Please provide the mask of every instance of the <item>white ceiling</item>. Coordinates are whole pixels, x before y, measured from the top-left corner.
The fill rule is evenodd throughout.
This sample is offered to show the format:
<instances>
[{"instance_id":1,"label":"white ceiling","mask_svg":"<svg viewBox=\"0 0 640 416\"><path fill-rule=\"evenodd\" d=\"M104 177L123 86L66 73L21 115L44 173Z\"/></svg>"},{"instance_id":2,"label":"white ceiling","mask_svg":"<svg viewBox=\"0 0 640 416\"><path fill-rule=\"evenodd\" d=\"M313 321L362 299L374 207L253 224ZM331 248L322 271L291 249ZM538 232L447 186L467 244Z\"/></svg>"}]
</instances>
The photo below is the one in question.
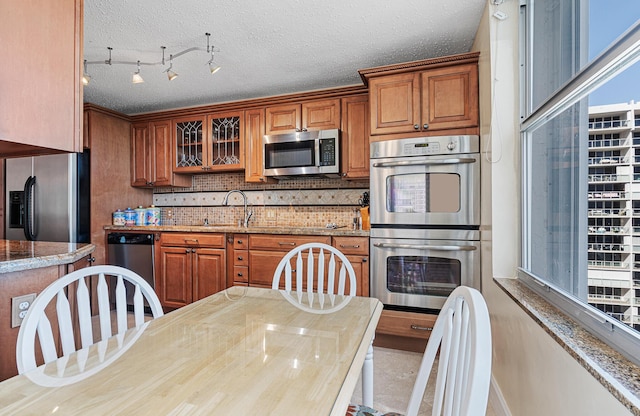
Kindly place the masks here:
<instances>
[{"instance_id":1,"label":"white ceiling","mask_svg":"<svg viewBox=\"0 0 640 416\"><path fill-rule=\"evenodd\" d=\"M89 61L102 61L108 58L108 47L113 47L112 61L160 62L162 58L161 46L166 46L165 66L141 66L141 74L146 82L139 84L130 83L136 65L89 65L87 72L93 79L84 89L84 101L129 114L270 96L319 89L362 84L357 70L377 66L468 52L475 36L486 0L324 0L320 1L280 0L265 1L211 0L84 0L84 58ZM223 68L212 76L207 65L211 55L204 51L193 51L173 60L173 69L180 77L170 82L163 71L168 67L169 56L194 46L206 49L206 32L211 32L211 43L215 48L215 62Z\"/></svg>"}]
</instances>

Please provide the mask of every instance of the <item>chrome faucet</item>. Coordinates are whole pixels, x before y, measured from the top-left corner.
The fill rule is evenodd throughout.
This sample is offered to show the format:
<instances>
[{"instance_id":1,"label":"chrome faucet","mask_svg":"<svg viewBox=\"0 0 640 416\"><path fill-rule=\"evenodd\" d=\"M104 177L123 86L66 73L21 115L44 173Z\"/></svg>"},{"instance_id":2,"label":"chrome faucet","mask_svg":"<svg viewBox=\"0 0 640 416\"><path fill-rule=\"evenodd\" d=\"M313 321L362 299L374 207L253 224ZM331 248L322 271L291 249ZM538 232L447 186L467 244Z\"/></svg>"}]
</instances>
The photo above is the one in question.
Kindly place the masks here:
<instances>
[{"instance_id":1,"label":"chrome faucet","mask_svg":"<svg viewBox=\"0 0 640 416\"><path fill-rule=\"evenodd\" d=\"M244 216L243 225L246 229L248 227L248 223L253 213L252 211L248 211L247 206L247 198L245 193L241 190L231 190L229 191L228 191L223 200L223 205L228 205L228 199L230 194L235 193L239 193L242 195L244 206Z\"/></svg>"}]
</instances>

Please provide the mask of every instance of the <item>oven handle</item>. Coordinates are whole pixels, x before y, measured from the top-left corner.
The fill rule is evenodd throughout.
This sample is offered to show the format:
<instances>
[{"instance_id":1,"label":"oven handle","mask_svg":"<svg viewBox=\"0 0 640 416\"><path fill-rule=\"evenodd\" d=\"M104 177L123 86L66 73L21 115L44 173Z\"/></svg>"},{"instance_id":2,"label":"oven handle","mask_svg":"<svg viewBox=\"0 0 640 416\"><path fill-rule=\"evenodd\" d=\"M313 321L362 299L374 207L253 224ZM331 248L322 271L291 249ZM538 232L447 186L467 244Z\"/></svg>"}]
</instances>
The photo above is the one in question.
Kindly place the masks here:
<instances>
[{"instance_id":1,"label":"oven handle","mask_svg":"<svg viewBox=\"0 0 640 416\"><path fill-rule=\"evenodd\" d=\"M410 249L427 250L450 251L473 251L477 249L477 247L472 245L455 246L447 245L420 245L404 244L382 243L373 243L374 247L383 248L391 248Z\"/></svg>"},{"instance_id":2,"label":"oven handle","mask_svg":"<svg viewBox=\"0 0 640 416\"><path fill-rule=\"evenodd\" d=\"M377 162L373 163L373 167L385 167L408 166L426 166L441 165L458 164L462 164L475 163L477 159L473 158L449 158L451 159L433 160L406 161L384 162Z\"/></svg>"}]
</instances>

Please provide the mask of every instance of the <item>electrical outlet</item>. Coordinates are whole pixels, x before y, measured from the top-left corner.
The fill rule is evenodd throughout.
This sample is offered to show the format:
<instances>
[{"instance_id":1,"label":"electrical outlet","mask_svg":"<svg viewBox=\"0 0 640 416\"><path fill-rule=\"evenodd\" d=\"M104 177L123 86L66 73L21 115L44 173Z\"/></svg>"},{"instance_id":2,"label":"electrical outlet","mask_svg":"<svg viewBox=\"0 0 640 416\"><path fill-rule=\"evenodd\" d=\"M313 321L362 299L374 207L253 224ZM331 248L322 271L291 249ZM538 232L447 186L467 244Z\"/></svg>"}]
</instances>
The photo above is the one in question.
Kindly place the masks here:
<instances>
[{"instance_id":1,"label":"electrical outlet","mask_svg":"<svg viewBox=\"0 0 640 416\"><path fill-rule=\"evenodd\" d=\"M267 222L276 222L277 217L276 212L277 211L273 208L267 208L265 211L265 218Z\"/></svg>"},{"instance_id":2,"label":"electrical outlet","mask_svg":"<svg viewBox=\"0 0 640 416\"><path fill-rule=\"evenodd\" d=\"M12 298L12 303L11 326L13 328L21 326L22 321L26 315L29 308L35 299L36 297L36 293L29 294L15 297Z\"/></svg>"}]
</instances>

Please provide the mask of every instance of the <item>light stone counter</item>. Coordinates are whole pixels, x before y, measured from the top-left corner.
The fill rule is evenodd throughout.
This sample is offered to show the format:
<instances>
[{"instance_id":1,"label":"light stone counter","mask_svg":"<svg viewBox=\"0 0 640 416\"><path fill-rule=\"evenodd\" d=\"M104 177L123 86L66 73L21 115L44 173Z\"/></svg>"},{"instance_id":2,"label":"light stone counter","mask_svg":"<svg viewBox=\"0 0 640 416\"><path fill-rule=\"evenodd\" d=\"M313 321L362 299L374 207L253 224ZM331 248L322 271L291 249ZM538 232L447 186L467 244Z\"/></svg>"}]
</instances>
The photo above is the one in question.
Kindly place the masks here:
<instances>
[{"instance_id":1,"label":"light stone counter","mask_svg":"<svg viewBox=\"0 0 640 416\"><path fill-rule=\"evenodd\" d=\"M284 226L251 226L246 228L229 225L218 225L204 226L186 225L164 226L118 226L108 225L103 228L108 231L118 231L122 232L133 231L156 232L198 232L225 233L268 234L312 235L335 236L342 236L365 237L369 236L369 230L354 230L347 228L339 228L335 229L325 228L300 227Z\"/></svg>"},{"instance_id":2,"label":"light stone counter","mask_svg":"<svg viewBox=\"0 0 640 416\"><path fill-rule=\"evenodd\" d=\"M0 240L0 273L7 273L58 265L62 265L72 263L92 253L95 249L94 244L35 241L11 240Z\"/></svg>"}]
</instances>

